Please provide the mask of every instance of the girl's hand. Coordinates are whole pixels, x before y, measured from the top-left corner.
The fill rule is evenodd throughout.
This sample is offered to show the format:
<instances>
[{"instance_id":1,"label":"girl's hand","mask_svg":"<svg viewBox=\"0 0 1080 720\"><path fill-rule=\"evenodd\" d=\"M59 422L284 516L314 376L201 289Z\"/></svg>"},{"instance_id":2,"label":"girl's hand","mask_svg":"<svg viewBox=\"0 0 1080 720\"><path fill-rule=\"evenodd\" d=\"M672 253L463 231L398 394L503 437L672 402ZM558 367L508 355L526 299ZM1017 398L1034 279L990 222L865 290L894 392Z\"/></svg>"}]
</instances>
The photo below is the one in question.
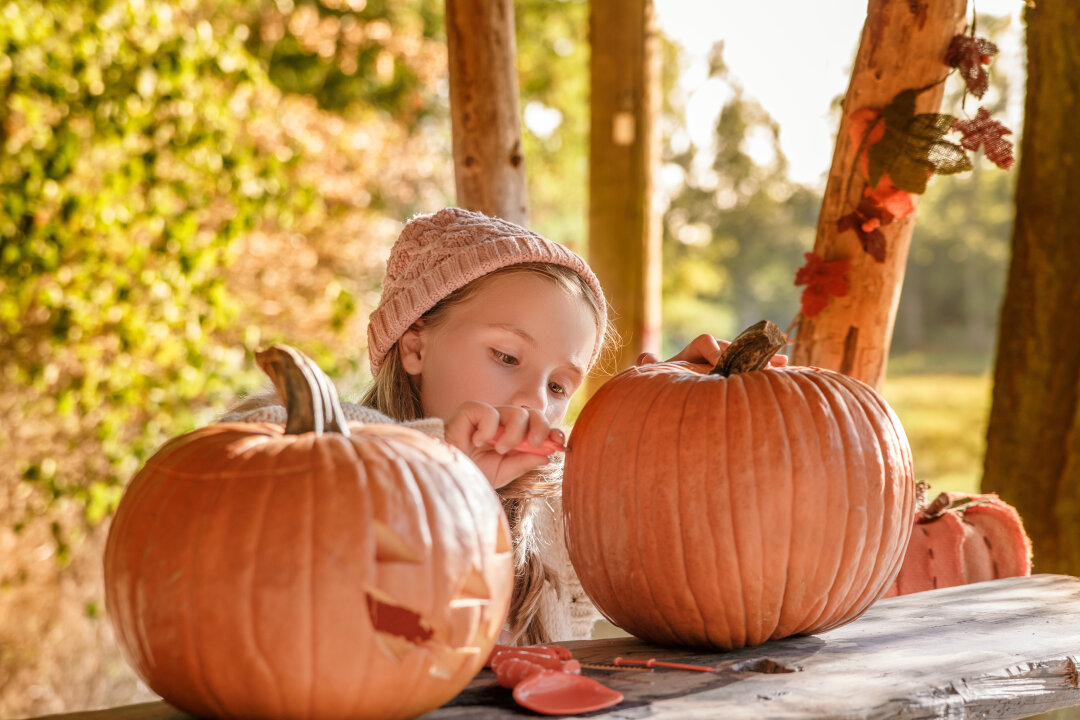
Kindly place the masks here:
<instances>
[{"instance_id":1,"label":"girl's hand","mask_svg":"<svg viewBox=\"0 0 1080 720\"><path fill-rule=\"evenodd\" d=\"M481 402L469 401L462 404L445 423L445 440L463 451L475 462L495 489L499 489L526 472L548 463L548 456L536 451L546 440L562 449L565 440L562 431L550 427L540 412L520 407L506 406L494 406ZM524 449L517 449L524 442Z\"/></svg>"},{"instance_id":2,"label":"girl's hand","mask_svg":"<svg viewBox=\"0 0 1080 720\"><path fill-rule=\"evenodd\" d=\"M698 364L716 365L722 352L731 342L718 340L709 334L701 334L668 361L685 361ZM651 353L642 353L635 364L639 366L659 362L658 357ZM774 355L770 360L771 365L777 367L787 366L788 358L782 355Z\"/></svg>"}]
</instances>

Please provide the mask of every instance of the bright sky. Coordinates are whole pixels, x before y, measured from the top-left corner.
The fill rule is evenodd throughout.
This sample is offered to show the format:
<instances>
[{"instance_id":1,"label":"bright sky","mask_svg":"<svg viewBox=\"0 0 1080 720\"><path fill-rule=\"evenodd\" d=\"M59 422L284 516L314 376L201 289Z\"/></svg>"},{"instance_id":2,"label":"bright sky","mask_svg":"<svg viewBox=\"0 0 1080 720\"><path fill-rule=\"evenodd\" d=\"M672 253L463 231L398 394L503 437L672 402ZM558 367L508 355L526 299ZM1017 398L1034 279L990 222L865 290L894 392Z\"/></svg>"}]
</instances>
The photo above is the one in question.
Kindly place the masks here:
<instances>
[{"instance_id":1,"label":"bright sky","mask_svg":"<svg viewBox=\"0 0 1080 720\"><path fill-rule=\"evenodd\" d=\"M726 100L713 89L700 88L705 75L704 57L715 42L724 41L724 60L746 96L756 99L781 125L780 143L790 163L790 176L796 181L821 187L832 157L835 120L828 115L831 100L846 90L867 7L867 0L655 0L659 22L664 31L687 48L700 62L684 79L687 87L703 89L689 100L688 119L695 142L711 133L712 118ZM1021 11L1025 0L977 0L978 15L1012 16L1013 21L990 71L1012 69L1011 73L1023 72ZM1008 111L1005 123L1016 129L1022 102L1014 102Z\"/></svg>"}]
</instances>

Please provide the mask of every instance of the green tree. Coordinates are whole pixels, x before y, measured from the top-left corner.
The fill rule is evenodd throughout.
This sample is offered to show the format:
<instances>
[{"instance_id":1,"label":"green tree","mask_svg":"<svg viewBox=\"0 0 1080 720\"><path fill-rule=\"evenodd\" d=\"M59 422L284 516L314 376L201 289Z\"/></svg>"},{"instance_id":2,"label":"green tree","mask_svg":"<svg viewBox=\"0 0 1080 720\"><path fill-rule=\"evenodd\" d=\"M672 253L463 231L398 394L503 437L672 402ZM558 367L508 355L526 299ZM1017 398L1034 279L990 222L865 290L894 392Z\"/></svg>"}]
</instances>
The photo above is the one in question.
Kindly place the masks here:
<instances>
[{"instance_id":1,"label":"green tree","mask_svg":"<svg viewBox=\"0 0 1080 720\"><path fill-rule=\"evenodd\" d=\"M715 47L710 62L710 92L726 92L731 96L716 118L711 148L695 146L681 120L682 108L672 107L678 115L666 119L670 134L665 176L679 175L683 180L671 198L664 222L664 350L672 352L703 331L729 337L763 317L785 325L797 312L798 290L793 284L794 272L802 263L802 254L811 247L820 197L814 192L787 179L786 162L778 142L778 125L759 104L745 97L741 88L731 81L721 58L722 46Z\"/></svg>"},{"instance_id":2,"label":"green tree","mask_svg":"<svg viewBox=\"0 0 1080 720\"><path fill-rule=\"evenodd\" d=\"M1014 211L1013 200L1017 172L995 168L979 151L973 158L974 167L971 172L934 178L920 201L893 338L893 354L919 353L929 357L955 360L957 369L988 368L997 333L998 312L1002 301ZM984 107L995 117L1002 116L1013 91L1007 74L990 66L990 91L980 100L966 94L961 78L952 76L942 109L965 119L974 115L978 107ZM1009 17L980 16L978 20L979 34L999 43L1009 28Z\"/></svg>"},{"instance_id":3,"label":"green tree","mask_svg":"<svg viewBox=\"0 0 1080 720\"><path fill-rule=\"evenodd\" d=\"M93 439L99 452L87 454L87 466L75 468L47 457L29 459L22 472L54 497L72 493L83 500L92 521L104 516L138 461L163 438L163 429L190 420L193 401L220 397L243 372L242 351L211 338L234 322L238 312L224 289L233 240L262 222L288 225L308 202L304 192L289 181L289 146L261 147L251 128L272 114L275 95L262 69L244 50L241 31L223 32L199 8L180 3L10 1L4 8L0 29L0 352L5 385L27 390L13 423L60 416L72 418L71 443Z\"/></svg>"}]
</instances>

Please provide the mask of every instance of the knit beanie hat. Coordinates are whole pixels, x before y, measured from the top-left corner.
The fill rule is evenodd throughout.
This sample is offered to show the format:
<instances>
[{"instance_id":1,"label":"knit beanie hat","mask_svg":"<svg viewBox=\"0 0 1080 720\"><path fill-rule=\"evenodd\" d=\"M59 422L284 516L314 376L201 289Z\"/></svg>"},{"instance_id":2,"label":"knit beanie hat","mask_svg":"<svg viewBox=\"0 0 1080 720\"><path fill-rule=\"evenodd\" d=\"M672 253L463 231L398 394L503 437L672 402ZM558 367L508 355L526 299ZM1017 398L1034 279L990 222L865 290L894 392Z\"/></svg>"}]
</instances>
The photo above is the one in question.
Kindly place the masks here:
<instances>
[{"instance_id":1,"label":"knit beanie hat","mask_svg":"<svg viewBox=\"0 0 1080 720\"><path fill-rule=\"evenodd\" d=\"M602 319L606 319L606 301L598 280L582 258L565 247L515 224L479 213L458 208L447 208L432 214L415 216L406 224L390 252L380 302L370 316L368 328L369 359L372 373L377 374L389 349L422 315L451 293L474 280L495 270L520 263L540 262L566 266L580 275L595 295ZM599 355L598 341L590 361L590 368Z\"/></svg>"}]
</instances>

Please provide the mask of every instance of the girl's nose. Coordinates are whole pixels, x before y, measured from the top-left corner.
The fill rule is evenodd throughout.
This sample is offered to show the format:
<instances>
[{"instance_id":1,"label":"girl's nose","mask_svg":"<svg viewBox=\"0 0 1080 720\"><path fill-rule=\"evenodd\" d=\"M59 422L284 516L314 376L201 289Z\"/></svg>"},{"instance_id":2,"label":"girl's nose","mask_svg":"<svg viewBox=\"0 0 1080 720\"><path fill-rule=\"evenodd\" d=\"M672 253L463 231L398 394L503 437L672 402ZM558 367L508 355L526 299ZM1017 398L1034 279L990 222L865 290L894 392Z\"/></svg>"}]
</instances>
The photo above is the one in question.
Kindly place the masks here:
<instances>
[{"instance_id":1,"label":"girl's nose","mask_svg":"<svg viewBox=\"0 0 1080 720\"><path fill-rule=\"evenodd\" d=\"M520 387L516 392L512 401L513 405L542 412L545 412L545 400L543 390L543 386L536 386L531 384Z\"/></svg>"}]
</instances>

